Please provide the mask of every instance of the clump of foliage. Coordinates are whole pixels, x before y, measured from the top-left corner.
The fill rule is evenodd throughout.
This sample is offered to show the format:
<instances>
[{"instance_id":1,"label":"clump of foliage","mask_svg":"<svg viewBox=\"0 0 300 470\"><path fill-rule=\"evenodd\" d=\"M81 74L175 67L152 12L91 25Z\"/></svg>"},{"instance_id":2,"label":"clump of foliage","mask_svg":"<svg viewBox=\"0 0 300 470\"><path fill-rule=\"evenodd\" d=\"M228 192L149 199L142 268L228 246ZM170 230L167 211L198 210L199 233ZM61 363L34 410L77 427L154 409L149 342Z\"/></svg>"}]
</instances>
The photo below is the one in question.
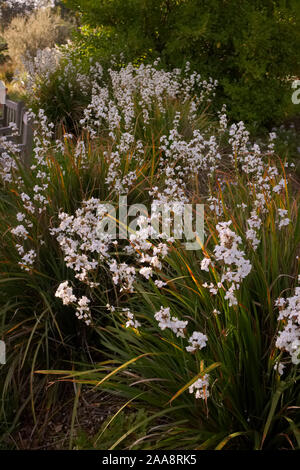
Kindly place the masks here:
<instances>
[{"instance_id":1,"label":"clump of foliage","mask_svg":"<svg viewBox=\"0 0 300 470\"><path fill-rule=\"evenodd\" d=\"M55 44L60 44L65 43L70 35L72 24L62 19L60 15L48 8L36 10L30 15L26 16L19 16L15 17L4 31L3 35L7 44L9 55L14 66L21 72L24 68L24 61L35 57L38 50L50 47L54 47Z\"/></svg>"},{"instance_id":2,"label":"clump of foliage","mask_svg":"<svg viewBox=\"0 0 300 470\"><path fill-rule=\"evenodd\" d=\"M27 102L31 109L38 114L39 109L43 109L51 122L55 123L57 131L61 131L63 126L64 130L77 134L80 133L80 121L83 117L84 108L89 104L89 95L91 92L91 84L87 75L82 73L82 69L81 64L69 58L64 58L60 56L60 50L55 49L46 49L43 51L39 51L37 56L33 62L27 62L28 71L25 81L27 88ZM51 55L52 59L48 60Z\"/></svg>"}]
</instances>

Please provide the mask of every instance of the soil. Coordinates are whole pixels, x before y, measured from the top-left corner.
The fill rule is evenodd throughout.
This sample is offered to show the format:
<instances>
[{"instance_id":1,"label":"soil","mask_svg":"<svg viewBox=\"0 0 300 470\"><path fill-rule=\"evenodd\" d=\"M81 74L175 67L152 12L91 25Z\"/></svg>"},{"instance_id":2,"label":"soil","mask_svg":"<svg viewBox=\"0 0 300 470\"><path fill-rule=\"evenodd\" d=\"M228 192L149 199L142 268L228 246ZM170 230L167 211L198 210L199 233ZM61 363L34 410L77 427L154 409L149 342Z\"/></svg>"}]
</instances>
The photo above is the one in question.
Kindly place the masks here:
<instances>
[{"instance_id":1,"label":"soil","mask_svg":"<svg viewBox=\"0 0 300 470\"><path fill-rule=\"evenodd\" d=\"M30 410L23 416L17 430L10 436L9 440L13 442L14 447L21 450L27 449L36 450L55 450L68 449L70 445L71 431L71 423L74 405L75 392L73 387L69 386L62 399L61 405L56 405L55 409L42 407L37 412L36 424ZM73 436L71 448L74 448L74 442L79 431L85 433L88 439L96 436L105 420L110 416L115 414L124 403L120 398L101 391L88 389L81 392L79 397L74 425Z\"/></svg>"}]
</instances>

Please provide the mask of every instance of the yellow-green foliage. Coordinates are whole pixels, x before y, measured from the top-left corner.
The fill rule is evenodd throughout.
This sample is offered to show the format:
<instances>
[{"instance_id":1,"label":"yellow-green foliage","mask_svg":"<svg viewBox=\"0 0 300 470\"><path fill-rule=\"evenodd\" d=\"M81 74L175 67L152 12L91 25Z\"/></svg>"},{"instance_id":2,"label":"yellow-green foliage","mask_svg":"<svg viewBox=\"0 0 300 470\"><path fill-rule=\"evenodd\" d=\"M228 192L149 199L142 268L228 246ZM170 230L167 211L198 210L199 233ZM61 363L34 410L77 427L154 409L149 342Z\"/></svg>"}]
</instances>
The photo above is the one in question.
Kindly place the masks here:
<instances>
[{"instance_id":1,"label":"yellow-green foliage","mask_svg":"<svg viewBox=\"0 0 300 470\"><path fill-rule=\"evenodd\" d=\"M72 24L62 19L60 15L54 12L50 9L41 9L36 11L29 16L19 16L14 18L6 29L3 34L5 40L8 46L8 53L15 67L19 69L23 68L22 57L34 57L38 49L42 49L48 47L52 47L56 44L61 44L66 42L71 32Z\"/></svg>"}]
</instances>

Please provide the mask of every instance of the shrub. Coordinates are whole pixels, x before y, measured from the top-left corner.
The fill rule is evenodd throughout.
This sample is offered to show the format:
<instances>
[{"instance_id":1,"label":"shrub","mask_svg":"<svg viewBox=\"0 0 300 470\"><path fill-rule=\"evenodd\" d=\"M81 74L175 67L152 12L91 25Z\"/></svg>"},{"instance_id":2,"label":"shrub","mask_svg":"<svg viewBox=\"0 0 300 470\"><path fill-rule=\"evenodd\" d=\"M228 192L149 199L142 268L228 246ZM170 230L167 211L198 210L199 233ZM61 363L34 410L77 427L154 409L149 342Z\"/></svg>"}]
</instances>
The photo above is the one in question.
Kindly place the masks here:
<instances>
[{"instance_id":1,"label":"shrub","mask_svg":"<svg viewBox=\"0 0 300 470\"><path fill-rule=\"evenodd\" d=\"M56 128L64 127L65 131L78 134L81 132L83 126L86 122L85 115L89 109L93 110L93 102L90 103L90 97L95 95L98 89L103 85L107 88L108 98L114 91L113 75L122 67L113 60L100 66L98 62L92 61L85 62L81 60L81 55L72 43L58 48L40 50L34 60L26 62L27 72L24 81L27 93L27 103L37 114L40 108L44 110L49 120L55 124ZM197 82L203 83L202 96L209 95L213 89L215 95L216 82L211 79L201 82L199 74L193 73L190 78L190 87L197 89ZM130 64L126 73L133 76L136 65ZM179 80L183 80L183 75L178 68L173 74L178 76ZM151 75L151 65L147 68L141 68L141 76L144 69ZM198 102L197 100L193 105L196 111ZM211 106L211 100L207 101L207 106ZM179 81L175 86L181 87ZM157 71L156 81L160 73ZM188 65L185 72L189 72ZM154 84L159 88L159 83Z\"/></svg>"},{"instance_id":2,"label":"shrub","mask_svg":"<svg viewBox=\"0 0 300 470\"><path fill-rule=\"evenodd\" d=\"M67 0L66 4L77 11L84 24L90 25L90 34L81 34L81 48L86 40L86 47L90 50L90 44L98 45L102 54L123 53L125 60L143 59L150 61L160 56L167 67L181 66L187 59L196 70L205 76L212 76L220 81L221 101L226 100L233 119L255 122L262 124L273 122L284 117L287 111L286 102L290 97L290 86L285 78L299 75L300 67L298 51L300 47L299 20L299 2L295 0L288 1L252 0L241 1L237 0L212 0L164 1L150 0L146 2L137 0L125 4L122 0L106 1ZM93 27L95 32L93 40Z\"/></svg>"},{"instance_id":3,"label":"shrub","mask_svg":"<svg viewBox=\"0 0 300 470\"><path fill-rule=\"evenodd\" d=\"M37 115L40 109L44 110L49 120L54 123L57 130L64 128L64 130L73 133L80 133L80 121L83 117L84 108L89 104L89 96L92 91L92 78L82 71L82 65L77 61L73 61L68 47L65 54L61 48L56 47L39 50L35 58L30 61L26 61L26 73L23 83L25 86L27 104Z\"/></svg>"},{"instance_id":4,"label":"shrub","mask_svg":"<svg viewBox=\"0 0 300 470\"><path fill-rule=\"evenodd\" d=\"M54 12L50 9L40 9L27 16L20 16L13 18L10 24L5 30L3 34L8 46L8 51L11 59L15 67L20 71L24 70L23 60L33 59L36 55L38 50L42 49L66 42L72 29L72 25L61 18L59 14Z\"/></svg>"}]
</instances>

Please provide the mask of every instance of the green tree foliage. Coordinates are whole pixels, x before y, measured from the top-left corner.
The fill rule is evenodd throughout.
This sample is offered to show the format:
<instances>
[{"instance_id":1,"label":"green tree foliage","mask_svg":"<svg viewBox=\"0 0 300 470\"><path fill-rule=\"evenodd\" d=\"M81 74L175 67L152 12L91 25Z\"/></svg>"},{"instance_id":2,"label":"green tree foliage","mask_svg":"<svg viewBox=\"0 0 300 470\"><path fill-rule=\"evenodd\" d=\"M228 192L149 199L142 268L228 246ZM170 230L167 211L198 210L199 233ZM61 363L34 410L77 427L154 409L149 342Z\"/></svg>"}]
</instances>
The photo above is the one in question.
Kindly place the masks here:
<instances>
[{"instance_id":1,"label":"green tree foliage","mask_svg":"<svg viewBox=\"0 0 300 470\"><path fill-rule=\"evenodd\" d=\"M192 66L204 75L219 79L223 99L229 104L234 118L264 123L282 118L286 111L291 95L291 85L287 77L300 76L300 33L299 22L300 0L111 0L65 0L68 7L76 11L84 26L80 44L85 45L91 50L98 50L103 56L122 52L126 60L152 60L160 56L165 66L182 66L185 61L190 61Z\"/></svg>"}]
</instances>

